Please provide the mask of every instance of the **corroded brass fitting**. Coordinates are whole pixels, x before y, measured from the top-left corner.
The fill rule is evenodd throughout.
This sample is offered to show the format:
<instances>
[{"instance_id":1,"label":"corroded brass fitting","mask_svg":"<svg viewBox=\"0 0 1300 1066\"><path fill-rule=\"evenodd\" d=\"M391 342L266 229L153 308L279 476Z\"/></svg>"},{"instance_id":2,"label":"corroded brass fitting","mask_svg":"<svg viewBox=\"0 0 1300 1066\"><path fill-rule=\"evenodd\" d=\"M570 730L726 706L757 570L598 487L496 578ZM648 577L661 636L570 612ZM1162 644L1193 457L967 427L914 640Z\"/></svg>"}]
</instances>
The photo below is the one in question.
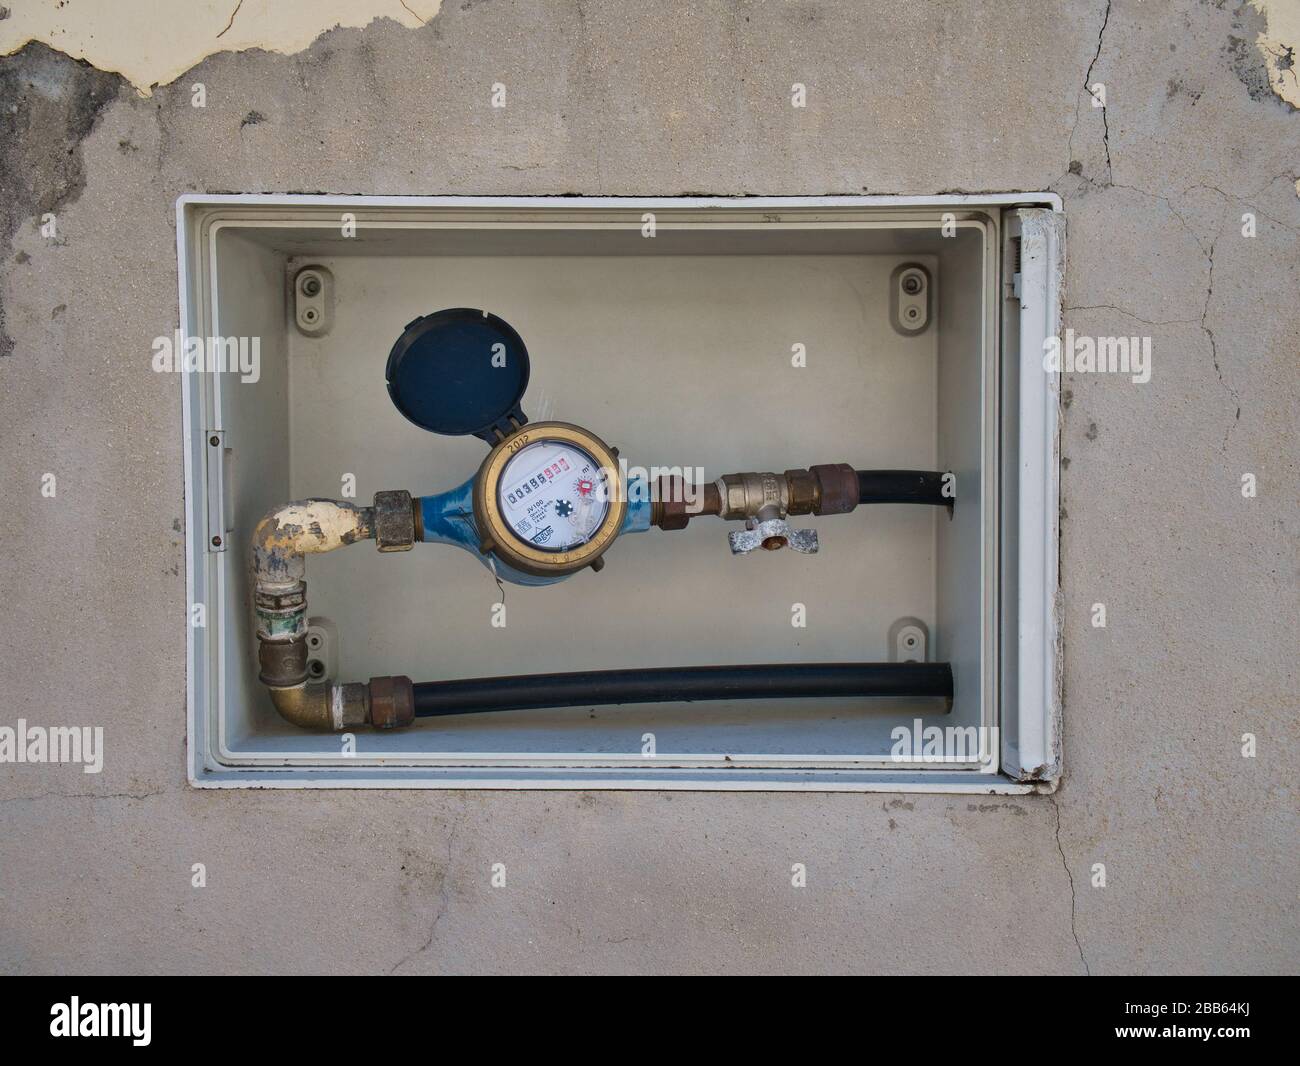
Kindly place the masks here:
<instances>
[{"instance_id":1,"label":"corroded brass fitting","mask_svg":"<svg viewBox=\"0 0 1300 1066\"><path fill-rule=\"evenodd\" d=\"M387 552L411 550L417 537L416 517L411 494L404 490L386 490L376 492L373 503L374 519L374 534L379 552Z\"/></svg>"},{"instance_id":2,"label":"corroded brass fitting","mask_svg":"<svg viewBox=\"0 0 1300 1066\"><path fill-rule=\"evenodd\" d=\"M287 640L271 640L259 633L258 648L259 680L269 687L285 688L300 685L308 679L308 649L305 635L299 635Z\"/></svg>"},{"instance_id":3,"label":"corroded brass fitting","mask_svg":"<svg viewBox=\"0 0 1300 1066\"><path fill-rule=\"evenodd\" d=\"M414 721L414 699L413 684L408 676L383 676L371 678L369 682L369 721L374 728L383 730L408 726Z\"/></svg>"},{"instance_id":4,"label":"corroded brass fitting","mask_svg":"<svg viewBox=\"0 0 1300 1066\"><path fill-rule=\"evenodd\" d=\"M836 464L823 464L812 466L808 472L814 483L814 499L811 513L819 515L839 514L852 512L860 502L859 478L855 469L851 464ZM787 471L787 478L792 474L802 475L804 471Z\"/></svg>"},{"instance_id":5,"label":"corroded brass fitting","mask_svg":"<svg viewBox=\"0 0 1300 1066\"><path fill-rule=\"evenodd\" d=\"M305 632L306 582L300 580L290 585L266 588L259 585L254 590L254 603L257 622L257 634L260 640L282 640Z\"/></svg>"}]
</instances>

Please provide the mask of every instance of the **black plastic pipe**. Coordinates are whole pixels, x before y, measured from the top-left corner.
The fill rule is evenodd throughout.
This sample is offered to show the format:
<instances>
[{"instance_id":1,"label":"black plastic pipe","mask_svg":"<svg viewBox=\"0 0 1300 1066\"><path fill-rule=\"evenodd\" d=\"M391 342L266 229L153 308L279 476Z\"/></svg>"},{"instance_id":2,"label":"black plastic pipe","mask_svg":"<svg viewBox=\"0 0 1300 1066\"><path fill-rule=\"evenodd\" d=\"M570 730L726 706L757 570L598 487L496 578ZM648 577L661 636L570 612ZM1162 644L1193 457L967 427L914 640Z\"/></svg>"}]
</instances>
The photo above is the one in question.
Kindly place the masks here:
<instances>
[{"instance_id":1,"label":"black plastic pipe","mask_svg":"<svg viewBox=\"0 0 1300 1066\"><path fill-rule=\"evenodd\" d=\"M953 677L949 663L823 663L815 664L766 664L577 672L415 683L414 688L415 716L422 717L524 709L690 701L827 697L885 697L953 699Z\"/></svg>"},{"instance_id":2,"label":"black plastic pipe","mask_svg":"<svg viewBox=\"0 0 1300 1066\"><path fill-rule=\"evenodd\" d=\"M859 485L859 503L888 503L921 504L951 507L954 501L951 496L945 497L942 492L944 473L935 471L889 470L858 470L857 474Z\"/></svg>"}]
</instances>

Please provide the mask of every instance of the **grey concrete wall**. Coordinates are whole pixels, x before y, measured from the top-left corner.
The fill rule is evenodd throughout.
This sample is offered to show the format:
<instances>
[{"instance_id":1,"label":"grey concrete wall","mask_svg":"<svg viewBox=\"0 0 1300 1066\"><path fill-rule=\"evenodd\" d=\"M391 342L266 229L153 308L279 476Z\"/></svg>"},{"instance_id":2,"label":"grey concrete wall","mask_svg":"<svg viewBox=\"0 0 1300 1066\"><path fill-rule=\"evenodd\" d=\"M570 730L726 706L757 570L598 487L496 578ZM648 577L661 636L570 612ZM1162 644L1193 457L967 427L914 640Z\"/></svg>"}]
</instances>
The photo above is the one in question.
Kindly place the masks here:
<instances>
[{"instance_id":1,"label":"grey concrete wall","mask_svg":"<svg viewBox=\"0 0 1300 1066\"><path fill-rule=\"evenodd\" d=\"M900 3L494 3L450 3L422 29L386 21L330 32L293 56L255 50L216 54L146 99L127 83L34 43L0 62L0 434L0 657L0 721L103 724L109 756L99 776L72 767L0 764L0 968L6 971L743 971L1294 972L1300 959L1297 840L1296 535L1300 118L1268 85L1255 8L1230 2ZM520 194L732 194L919 193L1052 188L1064 197L1069 230L1066 322L1081 332L1154 336L1154 380L1144 387L1101 375L1066 376L1062 520L1066 776L1058 794L1008 802L941 796L192 791L185 782L182 483L178 381L149 370L150 340L176 326L173 200L184 190ZM1084 81L1106 83L1106 111L1090 107ZM504 113L486 105L494 81L510 87ZM489 888L490 863L507 863L508 888ZM808 888L790 888L790 863L807 863ZM794 81L810 90L804 112L788 105ZM206 84L207 108L191 108L189 85ZM57 239L40 236L45 211L58 215ZM40 495L43 473L57 472L57 498ZM1090 626L1095 602L1107 604L1108 628ZM206 864L207 888L190 887L194 862ZM1257 757L1242 758L1242 734L1256 734ZM1257 216L1257 236L1240 235L1244 212ZM1258 496L1241 495L1246 472L1257 475Z\"/></svg>"}]
</instances>

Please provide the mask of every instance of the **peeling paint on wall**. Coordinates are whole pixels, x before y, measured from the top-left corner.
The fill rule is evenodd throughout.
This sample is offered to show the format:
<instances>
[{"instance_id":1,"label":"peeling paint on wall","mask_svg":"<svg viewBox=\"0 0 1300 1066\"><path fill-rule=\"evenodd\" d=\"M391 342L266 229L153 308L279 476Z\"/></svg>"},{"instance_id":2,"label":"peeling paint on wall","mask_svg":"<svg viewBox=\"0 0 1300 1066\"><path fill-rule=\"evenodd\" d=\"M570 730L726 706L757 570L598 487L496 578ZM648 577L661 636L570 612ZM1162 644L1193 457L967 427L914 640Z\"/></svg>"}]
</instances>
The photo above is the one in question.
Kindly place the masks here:
<instances>
[{"instance_id":1,"label":"peeling paint on wall","mask_svg":"<svg viewBox=\"0 0 1300 1066\"><path fill-rule=\"evenodd\" d=\"M1271 88L1280 97L1294 107L1300 108L1300 68L1297 64L1297 51L1300 47L1300 3L1295 0L1251 0L1252 6L1263 13L1267 20L1267 31L1257 35L1255 44L1264 58Z\"/></svg>"},{"instance_id":2,"label":"peeling paint on wall","mask_svg":"<svg viewBox=\"0 0 1300 1066\"><path fill-rule=\"evenodd\" d=\"M0 261L9 258L15 233L24 222L38 227L46 213L55 213L80 196L85 183L80 144L94 126L104 108L117 97L122 80L83 62L77 62L40 44L32 44L0 66L0 128L4 134L4 150L0 152ZM13 342L6 329L6 309L0 302L0 358L12 354Z\"/></svg>"},{"instance_id":3,"label":"peeling paint on wall","mask_svg":"<svg viewBox=\"0 0 1300 1066\"><path fill-rule=\"evenodd\" d=\"M168 84L208 56L225 51L240 51L254 48L289 54L305 49L324 32L335 27L363 27L380 18L388 18L410 29L424 25L438 13L442 0L195 0L168 10L153 0L116 0L111 4L70 4L63 0L30 0L19 9L0 6L0 54L11 54L34 40L107 72L120 73L147 97L155 86Z\"/></svg>"}]
</instances>

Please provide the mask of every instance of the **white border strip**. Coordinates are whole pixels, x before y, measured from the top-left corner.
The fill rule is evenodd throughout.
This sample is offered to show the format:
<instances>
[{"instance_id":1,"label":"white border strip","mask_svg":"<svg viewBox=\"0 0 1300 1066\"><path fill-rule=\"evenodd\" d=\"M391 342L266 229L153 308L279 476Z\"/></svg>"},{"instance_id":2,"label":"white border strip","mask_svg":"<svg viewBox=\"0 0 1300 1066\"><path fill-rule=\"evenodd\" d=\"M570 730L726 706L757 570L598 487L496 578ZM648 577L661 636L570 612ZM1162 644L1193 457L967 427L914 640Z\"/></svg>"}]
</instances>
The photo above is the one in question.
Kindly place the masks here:
<instances>
[{"instance_id":1,"label":"white border strip","mask_svg":"<svg viewBox=\"0 0 1300 1066\"><path fill-rule=\"evenodd\" d=\"M1059 195L1043 191L1039 193L948 194L929 196L899 196L877 195L811 197L789 196L765 197L579 197L557 196L510 197L474 196L402 196L263 194L184 194L177 199L178 244L186 205L267 205L391 207L480 207L492 209L511 208L636 209L649 208L798 209L894 207L991 206L1047 206L1058 213L1063 207Z\"/></svg>"},{"instance_id":2,"label":"white border strip","mask_svg":"<svg viewBox=\"0 0 1300 1066\"><path fill-rule=\"evenodd\" d=\"M1060 701L1058 607L1059 583L1059 374L1043 369L1044 341L1060 334L1060 287L1064 250L1062 215L1042 209L1019 210L1021 222L1021 275L1019 379L1018 622L1017 745L1021 778L1052 779L1060 775L1061 758L1059 732Z\"/></svg>"}]
</instances>

